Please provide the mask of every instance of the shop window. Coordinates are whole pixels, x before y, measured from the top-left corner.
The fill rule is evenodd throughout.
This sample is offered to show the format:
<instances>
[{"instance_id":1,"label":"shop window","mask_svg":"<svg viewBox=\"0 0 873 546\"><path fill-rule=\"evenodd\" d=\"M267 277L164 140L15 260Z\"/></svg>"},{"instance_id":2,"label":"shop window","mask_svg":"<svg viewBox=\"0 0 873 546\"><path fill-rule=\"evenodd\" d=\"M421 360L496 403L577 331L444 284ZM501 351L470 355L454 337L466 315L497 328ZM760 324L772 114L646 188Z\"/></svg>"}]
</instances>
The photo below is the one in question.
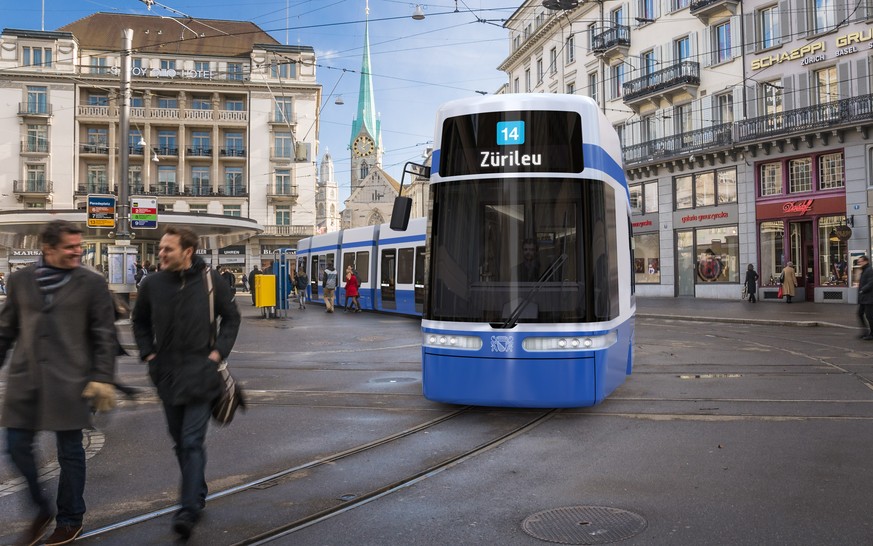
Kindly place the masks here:
<instances>
[{"instance_id":1,"label":"shop window","mask_svg":"<svg viewBox=\"0 0 873 546\"><path fill-rule=\"evenodd\" d=\"M659 233L647 233L643 234L634 235L634 262L635 280L636 284L656 284L660 283L660 248Z\"/></svg>"},{"instance_id":2,"label":"shop window","mask_svg":"<svg viewBox=\"0 0 873 546\"><path fill-rule=\"evenodd\" d=\"M716 188L717 186L717 202L721 204L737 202L737 175L735 169L727 169L725 170L717 171Z\"/></svg>"},{"instance_id":3,"label":"shop window","mask_svg":"<svg viewBox=\"0 0 873 546\"><path fill-rule=\"evenodd\" d=\"M692 183L694 178L690 175L678 177L674 180L675 187L675 208L679 210L693 207L693 190Z\"/></svg>"},{"instance_id":4,"label":"shop window","mask_svg":"<svg viewBox=\"0 0 873 546\"><path fill-rule=\"evenodd\" d=\"M799 193L813 191L811 171L812 162L810 157L794 159L788 161L789 189L789 193Z\"/></svg>"},{"instance_id":5,"label":"shop window","mask_svg":"<svg viewBox=\"0 0 873 546\"><path fill-rule=\"evenodd\" d=\"M702 283L725 282L739 282L739 246L737 225L731 225L709 228L700 228L695 230L697 262L696 266L697 282Z\"/></svg>"},{"instance_id":6,"label":"shop window","mask_svg":"<svg viewBox=\"0 0 873 546\"><path fill-rule=\"evenodd\" d=\"M776 280L782 272L782 259L784 250L783 246L784 234L784 225L782 221L769 221L760 223L759 233L760 255L760 282L762 286L772 286L776 284Z\"/></svg>"},{"instance_id":7,"label":"shop window","mask_svg":"<svg viewBox=\"0 0 873 546\"><path fill-rule=\"evenodd\" d=\"M634 185L629 187L632 214L648 214L658 212L658 196L657 181L653 181L642 184Z\"/></svg>"},{"instance_id":8,"label":"shop window","mask_svg":"<svg viewBox=\"0 0 873 546\"><path fill-rule=\"evenodd\" d=\"M768 163L760 165L760 181L759 179L760 194L762 197L782 195L782 164L778 162L774 163Z\"/></svg>"},{"instance_id":9,"label":"shop window","mask_svg":"<svg viewBox=\"0 0 873 546\"><path fill-rule=\"evenodd\" d=\"M843 153L824 154L818 158L819 189L822 190L841 188L845 187Z\"/></svg>"},{"instance_id":10,"label":"shop window","mask_svg":"<svg viewBox=\"0 0 873 546\"><path fill-rule=\"evenodd\" d=\"M818 285L823 286L847 286L849 274L848 263L848 252L847 241L841 240L837 234L837 228L846 225L846 217L841 215L818 218L819 265L819 276Z\"/></svg>"},{"instance_id":11,"label":"shop window","mask_svg":"<svg viewBox=\"0 0 873 546\"><path fill-rule=\"evenodd\" d=\"M694 197L695 207L715 206L715 180L713 171L704 173L695 174L694 193Z\"/></svg>"}]
</instances>

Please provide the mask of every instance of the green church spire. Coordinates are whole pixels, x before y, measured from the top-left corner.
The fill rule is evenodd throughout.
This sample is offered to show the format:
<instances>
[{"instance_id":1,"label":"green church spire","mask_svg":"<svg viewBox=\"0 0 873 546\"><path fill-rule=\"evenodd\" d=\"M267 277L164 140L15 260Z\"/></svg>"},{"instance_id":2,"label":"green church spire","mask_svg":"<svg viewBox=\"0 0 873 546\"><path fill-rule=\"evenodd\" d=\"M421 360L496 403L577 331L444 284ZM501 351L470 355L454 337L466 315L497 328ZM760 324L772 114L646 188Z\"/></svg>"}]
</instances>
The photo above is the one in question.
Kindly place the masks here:
<instances>
[{"instance_id":1,"label":"green church spire","mask_svg":"<svg viewBox=\"0 0 873 546\"><path fill-rule=\"evenodd\" d=\"M366 13L367 17L365 23L364 50L362 63L357 111L356 118L353 123L350 138L350 144L365 129L374 139L377 147L381 147L381 137L380 122L377 118L374 101L373 82L372 84L368 24L369 7L367 3Z\"/></svg>"}]
</instances>

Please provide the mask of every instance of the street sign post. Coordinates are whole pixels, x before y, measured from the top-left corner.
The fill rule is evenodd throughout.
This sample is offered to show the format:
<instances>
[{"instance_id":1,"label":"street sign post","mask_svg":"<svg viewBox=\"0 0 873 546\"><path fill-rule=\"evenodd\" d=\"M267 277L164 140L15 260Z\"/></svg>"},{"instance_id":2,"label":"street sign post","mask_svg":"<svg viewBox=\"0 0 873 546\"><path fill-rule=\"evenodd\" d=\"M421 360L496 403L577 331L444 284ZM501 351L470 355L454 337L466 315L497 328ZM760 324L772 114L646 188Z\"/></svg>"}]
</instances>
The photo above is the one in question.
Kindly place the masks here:
<instances>
[{"instance_id":1,"label":"street sign post","mask_svg":"<svg viewBox=\"0 0 873 546\"><path fill-rule=\"evenodd\" d=\"M87 225L89 228L110 229L114 229L116 225L116 197L112 195L87 195Z\"/></svg>"},{"instance_id":2,"label":"street sign post","mask_svg":"<svg viewBox=\"0 0 873 546\"><path fill-rule=\"evenodd\" d=\"M130 228L147 229L156 229L158 221L157 218L157 199L144 197L131 197Z\"/></svg>"}]
</instances>

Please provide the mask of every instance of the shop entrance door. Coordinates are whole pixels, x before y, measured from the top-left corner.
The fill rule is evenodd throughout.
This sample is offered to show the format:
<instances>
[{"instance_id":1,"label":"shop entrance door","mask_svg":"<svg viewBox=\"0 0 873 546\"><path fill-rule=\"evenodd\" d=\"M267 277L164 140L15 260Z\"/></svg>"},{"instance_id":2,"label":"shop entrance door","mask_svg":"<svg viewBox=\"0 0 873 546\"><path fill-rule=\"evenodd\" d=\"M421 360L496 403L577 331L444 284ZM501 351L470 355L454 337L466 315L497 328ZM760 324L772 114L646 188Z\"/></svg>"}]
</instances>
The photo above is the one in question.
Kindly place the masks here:
<instances>
[{"instance_id":1,"label":"shop entrance door","mask_svg":"<svg viewBox=\"0 0 873 546\"><path fill-rule=\"evenodd\" d=\"M676 231L676 238L677 260L676 267L676 296L695 296L695 278L696 268L693 244L693 231L688 231Z\"/></svg>"},{"instance_id":2,"label":"shop entrance door","mask_svg":"<svg viewBox=\"0 0 873 546\"><path fill-rule=\"evenodd\" d=\"M796 271L797 291L798 296L803 295L805 301L814 301L815 275L815 249L813 237L813 226L812 221L803 221L789 223L790 242L789 255L794 263Z\"/></svg>"}]
</instances>

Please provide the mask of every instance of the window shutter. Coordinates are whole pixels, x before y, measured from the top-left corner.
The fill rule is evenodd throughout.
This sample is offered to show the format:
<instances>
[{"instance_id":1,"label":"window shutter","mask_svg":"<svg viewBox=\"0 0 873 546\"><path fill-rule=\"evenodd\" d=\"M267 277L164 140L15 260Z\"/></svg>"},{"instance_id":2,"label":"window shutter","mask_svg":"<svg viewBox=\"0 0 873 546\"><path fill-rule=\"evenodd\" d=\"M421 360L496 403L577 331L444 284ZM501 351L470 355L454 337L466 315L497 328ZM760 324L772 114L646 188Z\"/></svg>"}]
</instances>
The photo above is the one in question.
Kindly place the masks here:
<instances>
[{"instance_id":1,"label":"window shutter","mask_svg":"<svg viewBox=\"0 0 873 546\"><path fill-rule=\"evenodd\" d=\"M787 13L795 13L795 20L797 28L796 33L797 37L799 38L805 35L808 31L808 17L807 10L812 9L813 3L809 0L805 0L797 9L792 11L788 6L788 2L785 2L784 10L780 4L780 11L784 11ZM783 29L784 42L789 41L792 34Z\"/></svg>"},{"instance_id":2,"label":"window shutter","mask_svg":"<svg viewBox=\"0 0 873 546\"><path fill-rule=\"evenodd\" d=\"M838 91L839 89L839 99L852 97L850 74L851 72L850 62L844 62L837 65L837 73L839 84Z\"/></svg>"},{"instance_id":3,"label":"window shutter","mask_svg":"<svg viewBox=\"0 0 873 546\"><path fill-rule=\"evenodd\" d=\"M790 15L792 12L788 1L779 2L778 11L779 27L778 29L779 33L777 39L778 43L786 43L791 41L791 34ZM804 16L802 14L803 10L799 8L800 16Z\"/></svg>"},{"instance_id":4,"label":"window shutter","mask_svg":"<svg viewBox=\"0 0 873 546\"><path fill-rule=\"evenodd\" d=\"M782 91L783 111L788 111L796 108L795 104L794 83L793 76L789 75L782 78L782 84L783 88Z\"/></svg>"},{"instance_id":5,"label":"window shutter","mask_svg":"<svg viewBox=\"0 0 873 546\"><path fill-rule=\"evenodd\" d=\"M757 95L758 90L757 85L746 85L746 119L752 119L758 116L758 108ZM737 111L735 111L736 116Z\"/></svg>"},{"instance_id":6,"label":"window shutter","mask_svg":"<svg viewBox=\"0 0 873 546\"><path fill-rule=\"evenodd\" d=\"M711 51L713 27L710 26L699 32L692 33L692 58L700 62L701 66L706 67L710 66L712 63L712 56ZM697 51L695 53L695 41L697 48L696 46Z\"/></svg>"},{"instance_id":7,"label":"window shutter","mask_svg":"<svg viewBox=\"0 0 873 546\"><path fill-rule=\"evenodd\" d=\"M857 81L857 92L858 96L862 96L870 94L869 75L869 69L868 60L866 59L860 59L855 62ZM840 98L848 98L848 94Z\"/></svg>"},{"instance_id":8,"label":"window shutter","mask_svg":"<svg viewBox=\"0 0 873 546\"><path fill-rule=\"evenodd\" d=\"M755 24L757 15L756 13L744 14L745 36L745 43L743 44L746 53L754 53L757 48L757 41L758 31Z\"/></svg>"},{"instance_id":9,"label":"window shutter","mask_svg":"<svg viewBox=\"0 0 873 546\"><path fill-rule=\"evenodd\" d=\"M742 20L741 16L737 15L731 17L730 20L731 31L730 36L731 41L730 58L733 59L740 57L742 53L742 47L741 32Z\"/></svg>"}]
</instances>

